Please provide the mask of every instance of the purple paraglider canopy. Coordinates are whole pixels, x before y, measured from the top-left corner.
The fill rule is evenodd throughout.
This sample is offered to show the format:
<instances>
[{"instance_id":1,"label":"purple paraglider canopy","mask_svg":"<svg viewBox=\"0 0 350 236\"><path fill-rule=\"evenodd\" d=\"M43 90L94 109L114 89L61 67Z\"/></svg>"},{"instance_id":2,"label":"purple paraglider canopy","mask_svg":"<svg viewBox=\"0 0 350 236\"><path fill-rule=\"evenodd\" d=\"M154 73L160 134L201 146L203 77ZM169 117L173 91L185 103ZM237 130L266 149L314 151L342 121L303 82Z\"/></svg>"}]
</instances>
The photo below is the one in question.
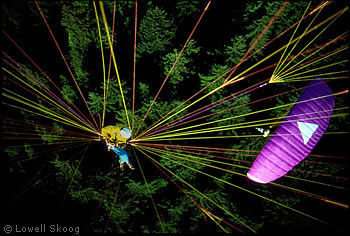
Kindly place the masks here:
<instances>
[{"instance_id":1,"label":"purple paraglider canopy","mask_svg":"<svg viewBox=\"0 0 350 236\"><path fill-rule=\"evenodd\" d=\"M275 134L271 137L258 156L247 174L248 178L256 182L263 183L267 183L275 180L283 176L295 166L310 154L328 127L334 104L334 99L333 92L321 78L317 78L312 81L309 84L292 108L280 126L276 129Z\"/></svg>"}]
</instances>

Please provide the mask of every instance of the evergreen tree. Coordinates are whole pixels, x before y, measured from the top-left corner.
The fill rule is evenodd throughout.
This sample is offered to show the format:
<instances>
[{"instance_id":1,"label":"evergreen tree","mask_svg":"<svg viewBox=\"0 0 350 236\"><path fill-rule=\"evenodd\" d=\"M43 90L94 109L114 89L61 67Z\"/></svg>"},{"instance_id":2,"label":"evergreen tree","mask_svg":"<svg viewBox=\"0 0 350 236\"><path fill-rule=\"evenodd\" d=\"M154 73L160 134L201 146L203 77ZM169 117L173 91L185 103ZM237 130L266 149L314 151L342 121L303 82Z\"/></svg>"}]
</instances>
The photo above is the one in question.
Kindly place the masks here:
<instances>
[{"instance_id":1,"label":"evergreen tree","mask_svg":"<svg viewBox=\"0 0 350 236\"><path fill-rule=\"evenodd\" d=\"M140 24L139 31L139 37L140 39L138 44L137 53L138 57L141 57L144 53L151 54L158 52L162 52L166 50L174 37L176 32L176 28L173 24L174 20L164 10L156 6L148 9Z\"/></svg>"}]
</instances>

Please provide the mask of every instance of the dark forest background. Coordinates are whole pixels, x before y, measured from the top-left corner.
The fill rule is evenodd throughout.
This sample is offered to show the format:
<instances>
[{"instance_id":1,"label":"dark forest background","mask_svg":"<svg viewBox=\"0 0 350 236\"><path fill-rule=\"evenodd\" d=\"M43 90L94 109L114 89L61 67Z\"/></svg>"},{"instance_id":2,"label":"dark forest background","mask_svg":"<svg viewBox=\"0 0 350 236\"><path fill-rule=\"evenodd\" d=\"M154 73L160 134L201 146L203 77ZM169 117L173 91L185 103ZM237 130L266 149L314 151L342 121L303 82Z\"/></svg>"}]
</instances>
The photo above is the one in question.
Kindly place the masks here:
<instances>
[{"instance_id":1,"label":"dark forest background","mask_svg":"<svg viewBox=\"0 0 350 236\"><path fill-rule=\"evenodd\" d=\"M69 149L63 144L56 144L50 135L51 131L37 127L34 132L41 136L37 142L19 138L14 141L2 140L1 171L5 176L1 179L3 201L1 213L4 224L29 224L55 223L71 226L79 226L82 232L148 233L153 232L188 233L237 231L227 225L218 226L141 153L137 153L148 183L148 190L138 166L133 150L129 147L130 160L137 169L121 171L116 157L106 149L101 141ZM251 232L244 225L249 226L259 233L274 232L348 232L348 211L338 207L293 191L288 191L269 185L262 185L232 174L213 170L194 163L187 164L195 169L215 175L219 178L321 219L327 223L320 222L208 177L167 159L156 157L159 162L174 172L173 179L179 182L184 190L203 207L246 232ZM216 78L238 63L247 50L283 3L279 1L213 1L164 88L141 128L145 129ZM206 1L172 1L151 0L138 2L138 19L136 81L135 126L139 124L207 3ZM97 120L103 109L103 87L101 53L92 1L38 1L40 6L72 70L92 112ZM30 1L1 1L2 27L60 87L60 94L87 114L82 101L34 3ZM117 1L114 38L114 49L128 109L132 107L132 95L134 1ZM309 2L293 0L284 10L254 48L258 49L301 18ZM249 150L261 150L267 140L263 136L239 139L182 141L181 145L204 146ZM110 125L126 122L116 76L112 68L105 124ZM287 91L298 87L298 83L278 83L254 94L247 94L211 110L215 112L234 106L242 105L281 91ZM269 107L295 102L299 95L299 91L277 97L262 105L245 106L210 117L206 121L212 121ZM281 178L275 182L349 203L349 196L343 192L292 179ZM347 135L325 135L314 150L314 154L348 156L349 152L344 142ZM192 109L211 103L250 86L271 76L273 68L220 91L202 101ZM2 34L2 48L50 89L54 89L36 68ZM55 134L63 135L66 128L57 122L49 121L22 111L14 111L2 105L2 117L14 117L30 123L43 123L55 128ZM297 168L336 176L347 175L348 165L319 165L317 159L309 158L316 162L302 163ZM267 56L288 42L292 31L255 55L240 67L238 73ZM319 39L315 41L315 45L331 39L339 32L346 30L347 17L343 17ZM247 121L280 116L285 110L281 109L251 118L242 117L232 120L222 121L217 125L225 125ZM348 130L348 117L331 120L329 130L336 132ZM342 1L336 1L320 14L324 17L347 5ZM322 181L320 175L294 171L289 174L294 177ZM258 134L255 129L221 131L218 135ZM109 24L111 28L114 2L103 1ZM180 181L180 176L215 201L214 204ZM335 92L347 87L347 83L335 81L329 84ZM326 64L348 57L348 51L322 62ZM336 98L336 106L342 107L348 104L347 95ZM108 55L108 43L102 26L104 52ZM255 159L239 153L234 158L251 161ZM329 185L347 182L337 179L327 180ZM151 192L161 220L160 221L148 193ZM209 91L222 83L224 78L205 90ZM8 81L2 80L2 87L14 87ZM49 153L36 156L49 148L56 147ZM232 166L230 171L241 171L238 167ZM310 9L318 5L319 1L311 3ZM229 214L215 205L219 205L228 210ZM184 111L175 118L191 111ZM12 130L8 127L2 127L6 131Z\"/></svg>"}]
</instances>

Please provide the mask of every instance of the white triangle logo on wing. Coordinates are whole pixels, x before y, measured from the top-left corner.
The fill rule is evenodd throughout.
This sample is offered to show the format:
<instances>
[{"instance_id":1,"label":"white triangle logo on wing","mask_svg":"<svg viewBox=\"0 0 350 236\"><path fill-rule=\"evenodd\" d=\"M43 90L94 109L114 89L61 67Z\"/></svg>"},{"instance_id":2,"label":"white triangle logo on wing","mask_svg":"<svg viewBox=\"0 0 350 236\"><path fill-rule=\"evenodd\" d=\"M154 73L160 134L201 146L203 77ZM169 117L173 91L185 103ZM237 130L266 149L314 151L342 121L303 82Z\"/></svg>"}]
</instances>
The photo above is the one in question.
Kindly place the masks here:
<instances>
[{"instance_id":1,"label":"white triangle logo on wing","mask_svg":"<svg viewBox=\"0 0 350 236\"><path fill-rule=\"evenodd\" d=\"M307 144L309 140L317 129L318 127L318 125L316 124L301 122L297 122L299 130L300 130L305 146Z\"/></svg>"}]
</instances>

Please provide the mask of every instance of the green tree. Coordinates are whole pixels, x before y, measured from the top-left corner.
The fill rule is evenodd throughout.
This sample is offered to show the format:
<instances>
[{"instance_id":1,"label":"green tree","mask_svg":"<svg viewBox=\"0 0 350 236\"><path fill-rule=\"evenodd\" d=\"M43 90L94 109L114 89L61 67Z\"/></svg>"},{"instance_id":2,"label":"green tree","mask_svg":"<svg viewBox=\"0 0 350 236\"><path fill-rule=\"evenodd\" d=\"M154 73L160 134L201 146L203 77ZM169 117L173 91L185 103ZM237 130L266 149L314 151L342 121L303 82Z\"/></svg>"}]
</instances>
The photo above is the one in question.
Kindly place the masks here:
<instances>
[{"instance_id":1,"label":"green tree","mask_svg":"<svg viewBox=\"0 0 350 236\"><path fill-rule=\"evenodd\" d=\"M176 4L176 8L178 11L177 17L180 17L189 16L200 11L200 1L177 1Z\"/></svg>"},{"instance_id":2,"label":"green tree","mask_svg":"<svg viewBox=\"0 0 350 236\"><path fill-rule=\"evenodd\" d=\"M88 100L87 102L92 113L101 113L103 110L104 106L104 100L103 96L100 95L95 92L89 92L88 96Z\"/></svg>"},{"instance_id":3,"label":"green tree","mask_svg":"<svg viewBox=\"0 0 350 236\"><path fill-rule=\"evenodd\" d=\"M161 52L165 51L171 42L172 38L174 38L176 32L176 28L174 25L174 21L172 17L168 16L165 10L164 10L156 6L148 9L140 24L138 36L140 38L137 49L137 54L140 58L144 53L151 54L157 52Z\"/></svg>"},{"instance_id":4,"label":"green tree","mask_svg":"<svg viewBox=\"0 0 350 236\"><path fill-rule=\"evenodd\" d=\"M69 53L70 61L70 65L75 73L75 76L79 84L85 88L89 87L88 86L89 72L84 69L84 58L90 44L94 40L92 36L94 36L92 29L94 29L95 24L94 20L91 20L90 13L90 2L73 2L69 3L64 3L62 7L62 16L61 23L65 28L68 35L68 44L70 48Z\"/></svg>"},{"instance_id":5,"label":"green tree","mask_svg":"<svg viewBox=\"0 0 350 236\"><path fill-rule=\"evenodd\" d=\"M74 103L78 97L77 98L77 94L73 87L68 81L68 80L64 75L60 75L59 78L61 82L62 86L61 94L62 94L64 100L70 104Z\"/></svg>"},{"instance_id":6,"label":"green tree","mask_svg":"<svg viewBox=\"0 0 350 236\"><path fill-rule=\"evenodd\" d=\"M136 232L145 233L162 232L162 223L167 233L192 232L197 233L209 229L220 230L191 200L195 201L205 209L235 225L244 229L244 223L261 232L272 226L295 230L293 223L301 219L300 215L293 215L283 207L240 192L220 180L246 188L294 208L303 208L303 202L297 193L282 193L268 185L257 185L240 176L233 175L231 171L243 173L269 139L263 137L229 138L208 141L210 146L246 150L221 154L234 166L215 163L214 151L185 154L182 149L172 149L165 147L162 151L172 151L174 155L166 154L152 156L160 162L160 168L165 167L173 172L168 174L191 198L186 197L167 177L156 171L143 154L137 153L147 180L147 185L136 164L133 151L128 153L136 170L122 172L119 168L118 157L112 152L106 152L104 144L94 142L82 147L78 143L60 142L74 130L69 126L40 117L36 114L20 111L18 116L28 123L39 124L31 129L36 143L28 139L23 142L21 132L14 132L13 137L19 140L4 148L3 152L10 161L24 156L29 159L20 160L9 167L9 173L17 179L33 179L32 189L53 195L61 203L63 195L69 204L91 210L95 220L89 219L89 230L96 232ZM223 84L225 76L210 84L237 64L280 7L283 2L249 1L239 4L224 4L242 14L222 14L227 10L213 3L177 63L162 93L154 104L140 130L147 128L188 98L186 90L199 90L209 86L202 94L207 94ZM126 116L118 82L113 71L109 83L107 104L104 103L104 87L100 79L100 46L95 15L91 2L39 3L54 32L66 32L57 38L78 83L87 99L87 104L94 115L101 115L105 104L107 108L105 124L126 123ZM195 22L206 3L201 1L177 1L170 4L155 0L139 1L137 47L136 93L134 117L135 127L139 125L153 101L153 97L178 56L187 29L180 32L176 29L191 20L190 25ZM293 84L283 83L275 84L262 92L243 95L235 92L255 81L248 79L222 88L169 120L180 118L190 110L220 101L220 105L211 107L205 114L209 116L199 120L194 124L219 121L212 124L212 128L234 126L249 121L250 116L243 116L261 108L256 105L247 105L254 100L296 88ZM130 77L131 72L134 12L135 1L103 1L110 32L113 12L116 3L116 17L114 47L119 66L126 69L121 70L121 80L129 117L131 117L132 92ZM36 31L43 25L34 3L23 6L15 2L4 3L0 4L5 9L3 19L7 28L13 27L14 40L26 40L28 29L20 29L32 23L28 15L34 13ZM252 51L259 48L299 19L308 2L290 2ZM52 79L60 89L61 97L68 103L85 108L73 81L55 71ZM22 72L35 80L25 80L37 88L42 84L50 89L54 89L48 80L31 66L24 63ZM334 175L345 174L347 169L339 166L321 167L317 164L304 162L299 165L307 170ZM273 98L261 106L278 106L295 102L301 91ZM212 33L211 23L218 27L218 13L222 18L223 38L215 36L216 43L210 45L207 35ZM256 134L254 128L220 131L212 134L219 136L227 135L231 136ZM164 140L157 144L207 145L206 139L179 142ZM330 128L340 132L349 125L345 116L344 120L331 120ZM272 52L267 47L240 68L248 66ZM280 108L264 114L264 118L275 118L283 115L288 108ZM106 59L109 55L109 47L102 23L102 45ZM318 177L313 173L290 172L292 176L303 178ZM340 55L323 62L329 64L344 59ZM32 95L38 106L47 106L46 102ZM336 105L346 106L346 99L336 98ZM40 152L49 149L54 150L42 158ZM217 164L229 172L224 172L210 166ZM49 106L50 110L63 114L58 108ZM291 180L290 187L298 187L297 181ZM158 219L150 194L158 211L161 223ZM7 79L4 85L8 87L14 85ZM216 218L219 225L233 231ZM215 176L216 180L203 174L199 171ZM209 155L204 159L200 159L201 154ZM22 19L21 10L27 9ZM345 62L340 68L346 68ZM22 34L15 33L22 30Z\"/></svg>"},{"instance_id":7,"label":"green tree","mask_svg":"<svg viewBox=\"0 0 350 236\"><path fill-rule=\"evenodd\" d=\"M196 74L196 69L193 63L193 58L200 52L200 48L196 44L195 40L190 40L187 45L181 56L177 62L169 78L168 77L168 82L171 87L171 91L172 95L175 95L180 85L185 79L188 84L189 80L195 80L193 78ZM178 57L180 52L175 48L174 51L166 54L162 59L162 64L164 68L163 73L164 71L164 76L167 76L174 63Z\"/></svg>"},{"instance_id":8,"label":"green tree","mask_svg":"<svg viewBox=\"0 0 350 236\"><path fill-rule=\"evenodd\" d=\"M232 64L235 65L239 63L242 58L245 54L245 53L248 48L247 42L247 37L241 36L243 35L238 35L231 39L231 45L225 46L224 56L225 55L226 56L226 60L224 61L228 64Z\"/></svg>"}]
</instances>

